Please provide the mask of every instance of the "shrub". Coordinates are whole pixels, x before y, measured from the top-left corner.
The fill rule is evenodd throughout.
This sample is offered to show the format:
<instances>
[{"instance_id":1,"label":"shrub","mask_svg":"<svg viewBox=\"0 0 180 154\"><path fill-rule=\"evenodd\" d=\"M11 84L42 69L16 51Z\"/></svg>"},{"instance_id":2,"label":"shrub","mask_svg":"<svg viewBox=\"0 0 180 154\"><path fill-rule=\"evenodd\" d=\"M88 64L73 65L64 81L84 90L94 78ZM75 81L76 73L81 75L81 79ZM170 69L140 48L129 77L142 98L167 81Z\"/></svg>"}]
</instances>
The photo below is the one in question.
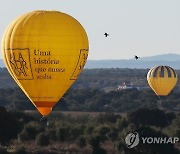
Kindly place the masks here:
<instances>
[{"instance_id":1,"label":"shrub","mask_svg":"<svg viewBox=\"0 0 180 154\"><path fill-rule=\"evenodd\" d=\"M100 147L94 147L92 151L92 154L107 154L106 150L105 150Z\"/></svg>"},{"instance_id":2,"label":"shrub","mask_svg":"<svg viewBox=\"0 0 180 154\"><path fill-rule=\"evenodd\" d=\"M42 146L46 146L49 145L50 141L49 143L49 138L45 133L41 133L37 135L36 138L36 145Z\"/></svg>"},{"instance_id":3,"label":"shrub","mask_svg":"<svg viewBox=\"0 0 180 154\"><path fill-rule=\"evenodd\" d=\"M29 140L28 139L28 135L26 131L24 130L19 134L18 135L18 140L22 142L25 141Z\"/></svg>"},{"instance_id":4,"label":"shrub","mask_svg":"<svg viewBox=\"0 0 180 154\"><path fill-rule=\"evenodd\" d=\"M118 130L114 129L112 130L106 134L107 139L112 140L110 141L115 141L118 137Z\"/></svg>"},{"instance_id":5,"label":"shrub","mask_svg":"<svg viewBox=\"0 0 180 154\"><path fill-rule=\"evenodd\" d=\"M97 134L98 134L102 142L105 142L103 141L107 140L107 133L111 132L110 131L110 127L107 125L99 125L101 126L97 126L94 131L96 135Z\"/></svg>"},{"instance_id":6,"label":"shrub","mask_svg":"<svg viewBox=\"0 0 180 154\"><path fill-rule=\"evenodd\" d=\"M7 112L5 108L1 107L0 108L0 127L1 125L0 132L0 142L1 144L5 144L9 142L11 139L16 138L21 129L21 125L20 124L11 114L12 113Z\"/></svg>"},{"instance_id":7,"label":"shrub","mask_svg":"<svg viewBox=\"0 0 180 154\"><path fill-rule=\"evenodd\" d=\"M168 136L175 137L179 137L180 139L180 128L179 130L180 124L180 116L177 116L176 119L173 120L171 124L164 129L164 131Z\"/></svg>"},{"instance_id":8,"label":"shrub","mask_svg":"<svg viewBox=\"0 0 180 154\"><path fill-rule=\"evenodd\" d=\"M67 138L71 141L74 141L76 139L80 136L84 134L84 127L81 126L83 125L75 125L71 127L69 131L69 138Z\"/></svg>"},{"instance_id":9,"label":"shrub","mask_svg":"<svg viewBox=\"0 0 180 154\"><path fill-rule=\"evenodd\" d=\"M27 154L25 147L21 146L19 148L18 146L15 152L15 154Z\"/></svg>"},{"instance_id":10,"label":"shrub","mask_svg":"<svg viewBox=\"0 0 180 154\"><path fill-rule=\"evenodd\" d=\"M87 135L91 135L92 134L95 127L96 126L91 125L87 125L87 127L85 129L85 134Z\"/></svg>"},{"instance_id":11,"label":"shrub","mask_svg":"<svg viewBox=\"0 0 180 154\"><path fill-rule=\"evenodd\" d=\"M12 116L20 121L20 122L25 123L29 123L31 121L35 121L36 119L30 115L26 114L22 112L17 111L13 111L12 113L11 111Z\"/></svg>"},{"instance_id":12,"label":"shrub","mask_svg":"<svg viewBox=\"0 0 180 154\"><path fill-rule=\"evenodd\" d=\"M121 117L122 116L111 113L108 113L104 114L99 114L95 119L95 120L97 124L110 123L114 123L118 120L116 119L121 119Z\"/></svg>"},{"instance_id":13,"label":"shrub","mask_svg":"<svg viewBox=\"0 0 180 154\"><path fill-rule=\"evenodd\" d=\"M46 132L46 133L50 140L55 141L57 140L56 130L54 129L48 129Z\"/></svg>"},{"instance_id":14,"label":"shrub","mask_svg":"<svg viewBox=\"0 0 180 154\"><path fill-rule=\"evenodd\" d=\"M93 148L98 147L100 147L101 137L98 135L93 135L88 137L88 142Z\"/></svg>"},{"instance_id":15,"label":"shrub","mask_svg":"<svg viewBox=\"0 0 180 154\"><path fill-rule=\"evenodd\" d=\"M162 110L157 109L153 109L141 108L143 109L139 109L135 111L128 113L127 117L128 117L129 122L136 124L138 126L142 125L143 126L154 126L163 128L164 127L168 126L175 117L175 114L173 113L166 113Z\"/></svg>"},{"instance_id":16,"label":"shrub","mask_svg":"<svg viewBox=\"0 0 180 154\"><path fill-rule=\"evenodd\" d=\"M44 131L44 128L42 126L35 122L31 122L27 124L26 124L24 128L20 134L19 133L19 137L18 135L20 141L30 140L34 140L36 138L37 134L38 134L43 131Z\"/></svg>"},{"instance_id":17,"label":"shrub","mask_svg":"<svg viewBox=\"0 0 180 154\"><path fill-rule=\"evenodd\" d=\"M80 136L77 141L77 145L82 148L83 147L87 145L86 140L84 136Z\"/></svg>"},{"instance_id":18,"label":"shrub","mask_svg":"<svg viewBox=\"0 0 180 154\"><path fill-rule=\"evenodd\" d=\"M69 134L70 128L69 126L66 126L58 128L57 132L57 136L59 141L63 142L69 138Z\"/></svg>"},{"instance_id":19,"label":"shrub","mask_svg":"<svg viewBox=\"0 0 180 154\"><path fill-rule=\"evenodd\" d=\"M126 126L127 128L128 123L125 118L120 118L122 119L117 119L116 126L118 130L123 130Z\"/></svg>"},{"instance_id":20,"label":"shrub","mask_svg":"<svg viewBox=\"0 0 180 154\"><path fill-rule=\"evenodd\" d=\"M0 145L0 154L8 154L7 149L3 147Z\"/></svg>"}]
</instances>

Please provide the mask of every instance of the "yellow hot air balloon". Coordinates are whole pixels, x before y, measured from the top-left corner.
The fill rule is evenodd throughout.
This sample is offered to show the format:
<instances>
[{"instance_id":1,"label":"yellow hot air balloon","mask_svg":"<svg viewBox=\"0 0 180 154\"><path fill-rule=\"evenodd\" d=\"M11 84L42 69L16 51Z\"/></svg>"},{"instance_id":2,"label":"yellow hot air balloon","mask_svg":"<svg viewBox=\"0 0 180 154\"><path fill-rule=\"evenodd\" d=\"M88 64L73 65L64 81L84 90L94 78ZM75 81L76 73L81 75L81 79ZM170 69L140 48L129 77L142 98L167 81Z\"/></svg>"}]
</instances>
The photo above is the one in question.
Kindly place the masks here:
<instances>
[{"instance_id":1,"label":"yellow hot air balloon","mask_svg":"<svg viewBox=\"0 0 180 154\"><path fill-rule=\"evenodd\" d=\"M176 73L173 68L172 68L168 66L157 66L153 68L148 72L147 76L147 80L149 85L155 93L159 96L164 96L168 95L175 86L177 82L178 78L177 74Z\"/></svg>"},{"instance_id":2,"label":"yellow hot air balloon","mask_svg":"<svg viewBox=\"0 0 180 154\"><path fill-rule=\"evenodd\" d=\"M2 50L4 54L4 61L10 74L31 101L43 116L47 116L51 111L53 107L70 87L78 77L82 70L87 60L89 47L87 35L84 29L80 23L75 19L69 15L61 12L55 11L32 11L34 12L27 13L21 16L15 20L9 25L4 34L2 41Z\"/></svg>"}]
</instances>

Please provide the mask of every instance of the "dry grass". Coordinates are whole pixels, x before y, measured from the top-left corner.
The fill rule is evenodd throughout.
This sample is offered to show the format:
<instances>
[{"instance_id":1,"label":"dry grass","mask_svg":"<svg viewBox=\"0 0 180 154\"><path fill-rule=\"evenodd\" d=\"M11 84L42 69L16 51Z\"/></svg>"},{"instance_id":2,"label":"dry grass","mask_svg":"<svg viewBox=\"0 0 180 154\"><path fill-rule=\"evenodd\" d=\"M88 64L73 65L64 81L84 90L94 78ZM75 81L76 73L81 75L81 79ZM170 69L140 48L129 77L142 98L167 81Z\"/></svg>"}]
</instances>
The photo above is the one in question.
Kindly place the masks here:
<instances>
[{"instance_id":1,"label":"dry grass","mask_svg":"<svg viewBox=\"0 0 180 154\"><path fill-rule=\"evenodd\" d=\"M92 154L92 148L88 145L83 148L78 147L75 143L57 143L59 142L52 143L48 146L45 146L43 147L35 145L35 142L31 141L21 143L16 140L14 140L11 145L11 146L8 147L8 151L12 153L19 147L24 147L28 153L35 154L70 154ZM117 152L114 147L114 144L110 141L106 141L105 143L101 144L101 147L107 151L107 154L116 154Z\"/></svg>"},{"instance_id":2,"label":"dry grass","mask_svg":"<svg viewBox=\"0 0 180 154\"><path fill-rule=\"evenodd\" d=\"M79 148L76 144L72 143L53 143L48 146L39 146L35 145L35 142L31 141L26 142L22 143L21 143L16 140L15 140L11 146L9 146L8 150L9 152L13 152L19 147L24 147L28 153L35 154L41 154L39 153L46 154L91 154L92 152L92 151L90 147L91 146L87 146L83 148Z\"/></svg>"},{"instance_id":3,"label":"dry grass","mask_svg":"<svg viewBox=\"0 0 180 154\"><path fill-rule=\"evenodd\" d=\"M51 115L56 114L62 114L66 116L71 115L69 116L76 117L74 116L88 115L94 117L98 116L100 114L105 114L108 112L87 112L73 111L53 111L52 110ZM39 115L38 111L32 110L28 110L24 111L24 112L31 115L37 115L38 116ZM116 112L112 112L113 114L117 114L123 116L124 118L127 114L124 112L125 113L121 112L123 113Z\"/></svg>"}]
</instances>

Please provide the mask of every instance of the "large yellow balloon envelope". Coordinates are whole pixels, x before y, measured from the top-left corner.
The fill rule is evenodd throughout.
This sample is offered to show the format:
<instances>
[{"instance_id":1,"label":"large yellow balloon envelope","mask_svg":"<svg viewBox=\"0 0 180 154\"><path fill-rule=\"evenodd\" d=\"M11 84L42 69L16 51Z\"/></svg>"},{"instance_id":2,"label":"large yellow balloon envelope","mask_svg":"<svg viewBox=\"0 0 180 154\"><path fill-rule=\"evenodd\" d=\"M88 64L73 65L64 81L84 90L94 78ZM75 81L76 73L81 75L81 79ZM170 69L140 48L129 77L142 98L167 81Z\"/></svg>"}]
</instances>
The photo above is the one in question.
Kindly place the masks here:
<instances>
[{"instance_id":1,"label":"large yellow balloon envelope","mask_svg":"<svg viewBox=\"0 0 180 154\"><path fill-rule=\"evenodd\" d=\"M86 62L88 56L88 52L89 48L87 35L84 29L78 21L72 17L64 13L56 11L34 11L23 15L12 22L5 32L2 41L2 50L4 54L4 60L9 72L20 87L28 97L43 116L47 115L51 112L52 108L59 100L70 87L78 77L82 70Z\"/></svg>"},{"instance_id":2,"label":"large yellow balloon envelope","mask_svg":"<svg viewBox=\"0 0 180 154\"><path fill-rule=\"evenodd\" d=\"M175 86L177 82L178 78L176 73L173 68L172 68L168 66L158 66L153 68L148 72L147 76L147 80L149 85L155 93L159 96L164 96L168 95Z\"/></svg>"}]
</instances>

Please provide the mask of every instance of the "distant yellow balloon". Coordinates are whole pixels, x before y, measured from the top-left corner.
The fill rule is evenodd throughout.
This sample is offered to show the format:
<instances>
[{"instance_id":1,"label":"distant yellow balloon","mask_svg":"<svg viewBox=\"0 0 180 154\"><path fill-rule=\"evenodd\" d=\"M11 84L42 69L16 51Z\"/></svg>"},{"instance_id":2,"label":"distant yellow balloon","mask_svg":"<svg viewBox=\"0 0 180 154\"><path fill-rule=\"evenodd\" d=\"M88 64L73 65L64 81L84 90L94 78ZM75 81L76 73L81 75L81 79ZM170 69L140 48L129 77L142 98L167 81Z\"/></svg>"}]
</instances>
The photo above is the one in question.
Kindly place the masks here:
<instances>
[{"instance_id":1,"label":"distant yellow balloon","mask_svg":"<svg viewBox=\"0 0 180 154\"><path fill-rule=\"evenodd\" d=\"M178 78L177 74L176 73L173 68L172 68L168 66L157 66L153 68L148 72L147 76L147 80L149 85L155 93L159 96L164 96L168 95L175 86L177 82Z\"/></svg>"},{"instance_id":2,"label":"distant yellow balloon","mask_svg":"<svg viewBox=\"0 0 180 154\"><path fill-rule=\"evenodd\" d=\"M2 50L4 54L4 61L10 74L31 101L43 116L47 116L51 111L53 107L70 87L78 77L82 70L86 62L88 55L89 48L87 35L84 29L78 21L72 17L64 13L56 11L32 11L34 12L27 13L21 16L15 20L9 25L4 34L2 41Z\"/></svg>"}]
</instances>

